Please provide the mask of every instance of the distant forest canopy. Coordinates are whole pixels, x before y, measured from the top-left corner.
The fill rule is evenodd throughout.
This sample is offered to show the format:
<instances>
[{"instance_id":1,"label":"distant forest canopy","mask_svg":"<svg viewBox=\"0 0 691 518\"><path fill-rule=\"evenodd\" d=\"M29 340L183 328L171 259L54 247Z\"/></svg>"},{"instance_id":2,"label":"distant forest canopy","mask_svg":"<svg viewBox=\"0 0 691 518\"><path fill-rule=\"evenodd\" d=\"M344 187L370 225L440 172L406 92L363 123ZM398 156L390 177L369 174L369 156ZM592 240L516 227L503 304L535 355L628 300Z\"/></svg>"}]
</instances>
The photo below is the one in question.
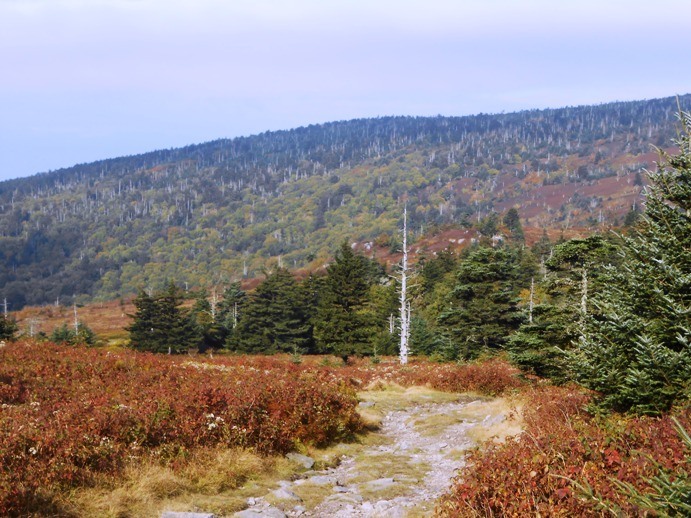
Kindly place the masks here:
<instances>
[{"instance_id":1,"label":"distant forest canopy","mask_svg":"<svg viewBox=\"0 0 691 518\"><path fill-rule=\"evenodd\" d=\"M192 288L227 284L259 273L267 266L277 264L292 268L320 264L332 256L344 239L363 242L388 236L394 246L404 201L408 204L409 226L418 237L446 224L473 227L484 234L496 230L496 223L510 208L517 208L524 227L556 228L585 227L592 230L622 225L640 206L644 168L653 168L657 155L652 146L667 148L676 135L678 103L688 111L691 95L670 98L493 115L457 117L387 117L329 123L101 161L0 183L0 298L6 298L11 309L63 300L67 302L117 298L137 293L141 288L160 289L170 281Z\"/></svg>"}]
</instances>

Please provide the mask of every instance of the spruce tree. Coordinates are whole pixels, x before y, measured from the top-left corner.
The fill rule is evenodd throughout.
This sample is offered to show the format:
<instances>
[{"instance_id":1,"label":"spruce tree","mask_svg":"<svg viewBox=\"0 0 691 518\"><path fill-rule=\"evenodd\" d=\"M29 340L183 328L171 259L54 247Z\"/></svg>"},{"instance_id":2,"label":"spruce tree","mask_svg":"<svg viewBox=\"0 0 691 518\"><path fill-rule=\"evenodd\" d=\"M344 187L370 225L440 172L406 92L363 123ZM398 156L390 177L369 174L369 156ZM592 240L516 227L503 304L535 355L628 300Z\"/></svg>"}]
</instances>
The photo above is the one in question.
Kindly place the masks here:
<instances>
[{"instance_id":1,"label":"spruce tree","mask_svg":"<svg viewBox=\"0 0 691 518\"><path fill-rule=\"evenodd\" d=\"M129 315L134 321L127 329L130 333L130 346L138 350L165 353L181 353L198 346L199 340L187 311L182 308L182 294L174 283L169 283L164 291L153 297L142 291L134 301L136 310L134 315Z\"/></svg>"},{"instance_id":2,"label":"spruce tree","mask_svg":"<svg viewBox=\"0 0 691 518\"><path fill-rule=\"evenodd\" d=\"M203 353L210 349L219 349L223 346L226 334L219 318L219 314L214 315L211 303L208 299L208 294L204 289L197 294L196 300L188 315L189 320L195 336L198 340L197 346L200 353Z\"/></svg>"},{"instance_id":3,"label":"spruce tree","mask_svg":"<svg viewBox=\"0 0 691 518\"><path fill-rule=\"evenodd\" d=\"M506 227L509 233L508 237L511 242L523 243L525 240L524 232L520 220L520 216L516 208L512 207L505 214L502 222Z\"/></svg>"},{"instance_id":4,"label":"spruce tree","mask_svg":"<svg viewBox=\"0 0 691 518\"><path fill-rule=\"evenodd\" d=\"M18 331L18 326L15 320L4 315L0 317L0 340L4 341L6 340L11 341L16 339L16 335Z\"/></svg>"},{"instance_id":5,"label":"spruce tree","mask_svg":"<svg viewBox=\"0 0 691 518\"><path fill-rule=\"evenodd\" d=\"M370 287L372 283L372 267L366 258L354 252L347 242L344 242L337 253L334 262L327 267L327 275L320 298L315 319L314 332L319 352L337 355L345 360L350 356L356 354L370 354L372 347L372 327L374 323L366 309Z\"/></svg>"},{"instance_id":6,"label":"spruce tree","mask_svg":"<svg viewBox=\"0 0 691 518\"><path fill-rule=\"evenodd\" d=\"M683 131L676 143L679 147L679 154L671 155L661 152L661 161L656 172L648 173L651 185L646 193L645 210L637 232L625 238L623 248L624 259L621 267L609 269L607 282L600 293L594 295L592 302L599 314L589 316L584 322L579 347L571 356L571 364L576 377L580 382L602 394L601 404L610 408L653 414L666 410L678 399L688 398L691 373L691 144L689 133L691 118L688 113L680 113Z\"/></svg>"},{"instance_id":7,"label":"spruce tree","mask_svg":"<svg viewBox=\"0 0 691 518\"><path fill-rule=\"evenodd\" d=\"M293 353L310 352L312 345L312 329L307 316L298 283L287 269L279 268L265 279L249 297L238 323L235 350L246 352L269 354L279 352Z\"/></svg>"},{"instance_id":8,"label":"spruce tree","mask_svg":"<svg viewBox=\"0 0 691 518\"><path fill-rule=\"evenodd\" d=\"M234 282L224 290L223 297L218 307L217 321L220 325L223 331L224 339L224 346L231 349L237 345L235 342L237 328L244 305L247 301L247 296L246 292L242 290L240 282Z\"/></svg>"},{"instance_id":9,"label":"spruce tree","mask_svg":"<svg viewBox=\"0 0 691 518\"><path fill-rule=\"evenodd\" d=\"M533 309L517 332L508 339L506 346L512 361L524 370L559 381L566 381L564 350L570 349L580 333L579 325L583 317L593 311L591 300L592 294L602 290L604 265L617 263L617 247L609 240L597 235L584 239L574 239L554 246L552 257L545 262L546 272L543 278L533 282Z\"/></svg>"},{"instance_id":10,"label":"spruce tree","mask_svg":"<svg viewBox=\"0 0 691 518\"><path fill-rule=\"evenodd\" d=\"M150 351L156 350L155 337L155 330L158 326L156 322L156 312L155 301L149 294L142 290L133 301L135 308L135 313L127 316L133 319L132 324L126 328L130 335L130 346L136 349Z\"/></svg>"},{"instance_id":11,"label":"spruce tree","mask_svg":"<svg viewBox=\"0 0 691 518\"><path fill-rule=\"evenodd\" d=\"M503 346L509 334L517 328L521 321L521 315L518 309L519 271L518 265L519 257L516 250L484 246L480 246L470 252L460 265L455 286L447 297L446 308L438 317L439 326L444 329L445 337L449 345L454 351L453 357L472 358L477 356L487 349L496 349Z\"/></svg>"}]
</instances>

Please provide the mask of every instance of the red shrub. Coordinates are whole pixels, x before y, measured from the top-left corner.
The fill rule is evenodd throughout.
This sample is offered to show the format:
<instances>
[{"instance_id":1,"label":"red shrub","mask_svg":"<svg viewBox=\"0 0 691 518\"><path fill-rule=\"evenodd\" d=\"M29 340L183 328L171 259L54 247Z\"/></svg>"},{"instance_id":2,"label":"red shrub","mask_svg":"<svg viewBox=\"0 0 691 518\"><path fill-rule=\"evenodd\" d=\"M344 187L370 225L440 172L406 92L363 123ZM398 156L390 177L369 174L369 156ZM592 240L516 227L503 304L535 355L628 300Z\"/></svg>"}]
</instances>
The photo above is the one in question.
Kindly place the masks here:
<instances>
[{"instance_id":1,"label":"red shrub","mask_svg":"<svg viewBox=\"0 0 691 518\"><path fill-rule=\"evenodd\" d=\"M627 418L615 416L597 419L584 411L589 397L573 387L544 387L527 394L524 412L525 432L501 445L490 445L471 454L468 466L456 480L451 490L441 501L437 511L438 516L475 515L496 516L601 516L602 512L583 498L570 480L589 485L598 494L615 502L629 515L636 515L640 512L617 492L613 479L630 482L640 489L646 490L646 479L653 474L654 468L643 452L673 471L685 463L683 445L674 429L670 418ZM691 421L688 408L678 416L685 426Z\"/></svg>"},{"instance_id":2,"label":"red shrub","mask_svg":"<svg viewBox=\"0 0 691 518\"><path fill-rule=\"evenodd\" d=\"M23 515L44 488L90 484L96 474L118 474L127 458L155 454L163 458L173 458L180 453L201 446L222 444L253 448L260 452L285 452L295 447L296 442L324 444L355 432L360 428L354 392L333 374L270 359L234 359L212 363L196 363L185 357L170 357L130 352L112 353L92 349L59 347L47 344L14 343L0 351L0 515Z\"/></svg>"}]
</instances>

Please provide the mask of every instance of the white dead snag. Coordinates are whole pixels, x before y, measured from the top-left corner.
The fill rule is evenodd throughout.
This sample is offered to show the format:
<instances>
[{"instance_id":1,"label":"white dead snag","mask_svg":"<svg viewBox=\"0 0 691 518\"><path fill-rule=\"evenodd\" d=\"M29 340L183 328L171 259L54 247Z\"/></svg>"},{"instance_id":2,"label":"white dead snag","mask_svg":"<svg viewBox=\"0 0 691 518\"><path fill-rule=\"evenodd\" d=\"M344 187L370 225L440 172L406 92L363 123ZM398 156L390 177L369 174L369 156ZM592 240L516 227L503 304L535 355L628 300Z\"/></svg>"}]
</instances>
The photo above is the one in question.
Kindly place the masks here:
<instances>
[{"instance_id":1,"label":"white dead snag","mask_svg":"<svg viewBox=\"0 0 691 518\"><path fill-rule=\"evenodd\" d=\"M212 321L212 322L216 322L217 309L218 303L218 297L215 285L212 289L210 301L210 310Z\"/></svg>"},{"instance_id":2,"label":"white dead snag","mask_svg":"<svg viewBox=\"0 0 691 518\"><path fill-rule=\"evenodd\" d=\"M79 334L79 325L77 309L76 301L73 305L74 319L73 326L74 324L75 334Z\"/></svg>"},{"instance_id":3,"label":"white dead snag","mask_svg":"<svg viewBox=\"0 0 691 518\"><path fill-rule=\"evenodd\" d=\"M408 260L407 235L407 205L404 209L403 244L403 256L401 269L400 308L400 363L404 365L408 363L408 347L410 316L410 306L407 297L407 282Z\"/></svg>"},{"instance_id":4,"label":"white dead snag","mask_svg":"<svg viewBox=\"0 0 691 518\"><path fill-rule=\"evenodd\" d=\"M529 301L529 323L533 323L533 319L534 297L534 278L531 278L530 300Z\"/></svg>"},{"instance_id":5,"label":"white dead snag","mask_svg":"<svg viewBox=\"0 0 691 518\"><path fill-rule=\"evenodd\" d=\"M582 277L581 286L582 290L581 297L581 312L584 317L587 313L587 309L588 287L587 270L584 265L582 272Z\"/></svg>"}]
</instances>

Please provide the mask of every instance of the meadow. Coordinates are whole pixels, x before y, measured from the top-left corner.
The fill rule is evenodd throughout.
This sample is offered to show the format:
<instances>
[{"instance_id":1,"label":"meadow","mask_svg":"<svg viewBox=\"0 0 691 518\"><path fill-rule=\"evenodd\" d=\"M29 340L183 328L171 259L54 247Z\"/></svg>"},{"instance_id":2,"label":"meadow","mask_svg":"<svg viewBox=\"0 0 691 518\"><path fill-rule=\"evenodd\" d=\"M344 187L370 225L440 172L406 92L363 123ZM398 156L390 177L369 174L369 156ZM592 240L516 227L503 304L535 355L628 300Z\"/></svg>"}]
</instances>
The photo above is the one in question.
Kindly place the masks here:
<instances>
[{"instance_id":1,"label":"meadow","mask_svg":"<svg viewBox=\"0 0 691 518\"><path fill-rule=\"evenodd\" d=\"M124 482L134 466L160 466L178 473L194 471L191 465L226 452L248 452L261 459L354 438L364 427L357 410L357 391L371 385L395 383L405 386L425 385L443 391L500 394L522 385L516 370L500 360L464 366L418 361L404 367L392 362L373 363L368 360L356 360L343 367L336 358L311 359L298 365L287 356L171 356L93 348L57 346L46 342L18 341L0 349L0 515L80 515L73 498L76 491L92 488L113 488ZM226 487L239 486L248 475L228 474Z\"/></svg>"},{"instance_id":2,"label":"meadow","mask_svg":"<svg viewBox=\"0 0 691 518\"><path fill-rule=\"evenodd\" d=\"M346 365L334 357L303 357L301 363L291 356L157 355L126 350L59 346L45 342L19 341L0 349L0 516L135 516L143 511L142 503L191 493L201 504L223 511L242 509L249 490L291 474L284 455L290 451L310 452L342 442L360 441L369 427L358 411L359 394L392 386L427 387L445 392L510 396L521 415L523 433L498 441L489 440L469 454L468 463L436 506L437 516L599 516L608 511L629 516L651 515L641 494L660 501L688 498L663 493L688 488L690 452L677 424L691 430L691 408L682 405L662 417L640 417L591 411L592 394L575 385L555 386L538 378L526 377L502 359L487 359L469 364L438 363L417 359L402 367L393 358L376 364L369 359L353 359Z\"/></svg>"}]
</instances>

